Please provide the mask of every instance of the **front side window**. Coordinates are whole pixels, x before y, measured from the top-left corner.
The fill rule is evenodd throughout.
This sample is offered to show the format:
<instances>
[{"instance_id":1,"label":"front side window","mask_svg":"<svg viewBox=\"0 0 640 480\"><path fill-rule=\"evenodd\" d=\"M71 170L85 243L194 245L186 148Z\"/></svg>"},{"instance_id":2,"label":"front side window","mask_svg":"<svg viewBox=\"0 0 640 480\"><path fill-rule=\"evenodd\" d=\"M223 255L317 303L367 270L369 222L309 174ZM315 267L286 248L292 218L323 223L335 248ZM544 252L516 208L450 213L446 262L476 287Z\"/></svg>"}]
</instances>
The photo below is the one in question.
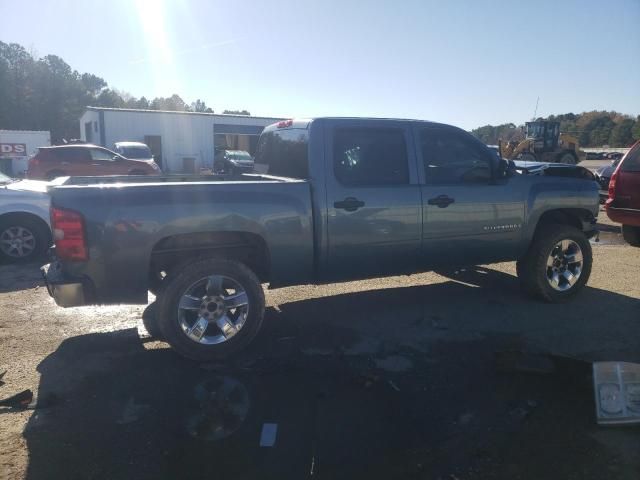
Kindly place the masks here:
<instances>
[{"instance_id":1,"label":"front side window","mask_svg":"<svg viewBox=\"0 0 640 480\"><path fill-rule=\"evenodd\" d=\"M378 128L336 128L334 136L333 154L334 162L334 170L337 180L344 185L365 186L409 184L408 157L404 131L400 129Z\"/></svg>"},{"instance_id":2,"label":"front side window","mask_svg":"<svg viewBox=\"0 0 640 480\"><path fill-rule=\"evenodd\" d=\"M110 152L106 150L98 149L91 149L90 151L91 159L94 161L111 161L113 158L113 154Z\"/></svg>"},{"instance_id":3,"label":"front side window","mask_svg":"<svg viewBox=\"0 0 640 480\"><path fill-rule=\"evenodd\" d=\"M461 132L432 128L421 130L420 135L421 148L425 171L425 183L434 185L480 183L487 183L491 177L491 157L488 150Z\"/></svg>"}]
</instances>

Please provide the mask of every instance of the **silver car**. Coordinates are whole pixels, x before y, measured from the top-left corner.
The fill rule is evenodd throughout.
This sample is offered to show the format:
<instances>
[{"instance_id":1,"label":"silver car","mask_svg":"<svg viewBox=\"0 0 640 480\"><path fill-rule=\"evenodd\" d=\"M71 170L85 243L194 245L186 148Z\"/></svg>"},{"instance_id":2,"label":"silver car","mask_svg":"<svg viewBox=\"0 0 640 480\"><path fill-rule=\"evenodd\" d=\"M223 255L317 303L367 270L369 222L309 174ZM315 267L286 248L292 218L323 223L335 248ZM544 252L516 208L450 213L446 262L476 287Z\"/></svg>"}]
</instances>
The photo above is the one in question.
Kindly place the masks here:
<instances>
[{"instance_id":1,"label":"silver car","mask_svg":"<svg viewBox=\"0 0 640 480\"><path fill-rule=\"evenodd\" d=\"M0 262L6 263L23 262L34 260L43 255L51 244L52 239L49 221L49 214L50 198L46 190L48 183L43 181L27 180L16 180L0 173Z\"/></svg>"}]
</instances>

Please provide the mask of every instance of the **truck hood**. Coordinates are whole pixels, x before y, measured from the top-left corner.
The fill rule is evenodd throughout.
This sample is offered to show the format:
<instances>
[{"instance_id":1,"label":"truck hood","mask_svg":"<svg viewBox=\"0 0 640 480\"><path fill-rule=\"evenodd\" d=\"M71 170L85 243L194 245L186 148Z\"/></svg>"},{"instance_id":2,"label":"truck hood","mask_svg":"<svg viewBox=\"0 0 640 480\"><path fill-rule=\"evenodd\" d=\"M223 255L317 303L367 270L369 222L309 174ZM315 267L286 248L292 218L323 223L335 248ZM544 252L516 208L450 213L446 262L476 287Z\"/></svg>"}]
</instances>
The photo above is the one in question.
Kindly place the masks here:
<instances>
[{"instance_id":1,"label":"truck hood","mask_svg":"<svg viewBox=\"0 0 640 480\"><path fill-rule=\"evenodd\" d=\"M528 162L515 160L514 163L518 171L524 174L530 174L552 176L557 176L578 178L582 178L588 180L595 180L595 175L588 169L580 166L560 163Z\"/></svg>"},{"instance_id":2,"label":"truck hood","mask_svg":"<svg viewBox=\"0 0 640 480\"><path fill-rule=\"evenodd\" d=\"M33 192L46 193L49 182L44 181L30 180L19 180L2 186L8 190L19 191L29 191Z\"/></svg>"}]
</instances>

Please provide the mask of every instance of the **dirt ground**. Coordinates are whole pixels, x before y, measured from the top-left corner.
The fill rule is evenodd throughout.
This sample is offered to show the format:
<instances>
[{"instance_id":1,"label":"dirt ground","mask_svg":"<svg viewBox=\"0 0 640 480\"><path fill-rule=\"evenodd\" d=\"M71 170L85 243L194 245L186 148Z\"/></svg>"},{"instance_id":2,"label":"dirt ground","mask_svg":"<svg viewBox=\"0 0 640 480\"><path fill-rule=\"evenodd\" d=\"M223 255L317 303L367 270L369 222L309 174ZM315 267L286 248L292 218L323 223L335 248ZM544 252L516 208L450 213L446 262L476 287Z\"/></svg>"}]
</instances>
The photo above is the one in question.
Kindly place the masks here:
<instances>
[{"instance_id":1,"label":"dirt ground","mask_svg":"<svg viewBox=\"0 0 640 480\"><path fill-rule=\"evenodd\" d=\"M225 364L198 364L182 359L161 342L149 339L141 321L144 306L124 306L64 309L56 307L43 286L36 265L0 266L0 372L6 370L0 398L30 387L36 394L41 407L34 410L0 409L0 479L241 478L312 478L539 479L640 479L640 428L597 427L589 362L597 360L640 361L640 250L622 244L618 228L602 217L602 241L594 246L594 269L587 288L575 300L559 306L535 302L521 295L512 262L443 275L434 273L324 286L305 286L267 291L268 308L264 328L248 352ZM495 353L513 350L566 356L571 359L543 374L505 371ZM277 424L274 446L260 446L264 424Z\"/></svg>"}]
</instances>

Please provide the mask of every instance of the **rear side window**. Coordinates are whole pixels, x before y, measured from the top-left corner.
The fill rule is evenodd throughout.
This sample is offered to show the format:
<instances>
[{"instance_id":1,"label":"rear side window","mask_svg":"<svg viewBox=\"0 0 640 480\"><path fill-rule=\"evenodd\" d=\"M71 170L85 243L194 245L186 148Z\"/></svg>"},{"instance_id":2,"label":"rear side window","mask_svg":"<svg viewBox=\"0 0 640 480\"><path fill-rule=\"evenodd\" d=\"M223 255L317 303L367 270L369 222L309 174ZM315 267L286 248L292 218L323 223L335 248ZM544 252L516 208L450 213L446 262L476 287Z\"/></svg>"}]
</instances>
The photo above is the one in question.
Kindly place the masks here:
<instances>
[{"instance_id":1,"label":"rear side window","mask_svg":"<svg viewBox=\"0 0 640 480\"><path fill-rule=\"evenodd\" d=\"M84 160L87 156L86 151L82 149L66 147L67 148L60 148L50 149L44 150L48 160L69 162L76 161L80 161Z\"/></svg>"},{"instance_id":2,"label":"rear side window","mask_svg":"<svg viewBox=\"0 0 640 480\"><path fill-rule=\"evenodd\" d=\"M334 132L333 156L334 162L334 172L338 181L345 185L362 186L409 184L408 156L404 132L402 129L372 128L336 128Z\"/></svg>"},{"instance_id":3,"label":"rear side window","mask_svg":"<svg viewBox=\"0 0 640 480\"><path fill-rule=\"evenodd\" d=\"M627 156L622 163L620 170L624 172L640 172L640 144L637 144L627 155Z\"/></svg>"},{"instance_id":4,"label":"rear side window","mask_svg":"<svg viewBox=\"0 0 640 480\"><path fill-rule=\"evenodd\" d=\"M487 183L491 178L491 154L487 149L462 132L437 128L425 128L420 133L421 148L425 170L425 184L439 185L450 184Z\"/></svg>"},{"instance_id":5,"label":"rear side window","mask_svg":"<svg viewBox=\"0 0 640 480\"><path fill-rule=\"evenodd\" d=\"M308 130L291 128L265 132L260 136L254 160L256 172L265 173L270 175L302 179L308 179Z\"/></svg>"},{"instance_id":6,"label":"rear side window","mask_svg":"<svg viewBox=\"0 0 640 480\"><path fill-rule=\"evenodd\" d=\"M110 161L113 159L113 155L110 151L99 149L93 148L91 149L90 150L90 154L93 161Z\"/></svg>"}]
</instances>

